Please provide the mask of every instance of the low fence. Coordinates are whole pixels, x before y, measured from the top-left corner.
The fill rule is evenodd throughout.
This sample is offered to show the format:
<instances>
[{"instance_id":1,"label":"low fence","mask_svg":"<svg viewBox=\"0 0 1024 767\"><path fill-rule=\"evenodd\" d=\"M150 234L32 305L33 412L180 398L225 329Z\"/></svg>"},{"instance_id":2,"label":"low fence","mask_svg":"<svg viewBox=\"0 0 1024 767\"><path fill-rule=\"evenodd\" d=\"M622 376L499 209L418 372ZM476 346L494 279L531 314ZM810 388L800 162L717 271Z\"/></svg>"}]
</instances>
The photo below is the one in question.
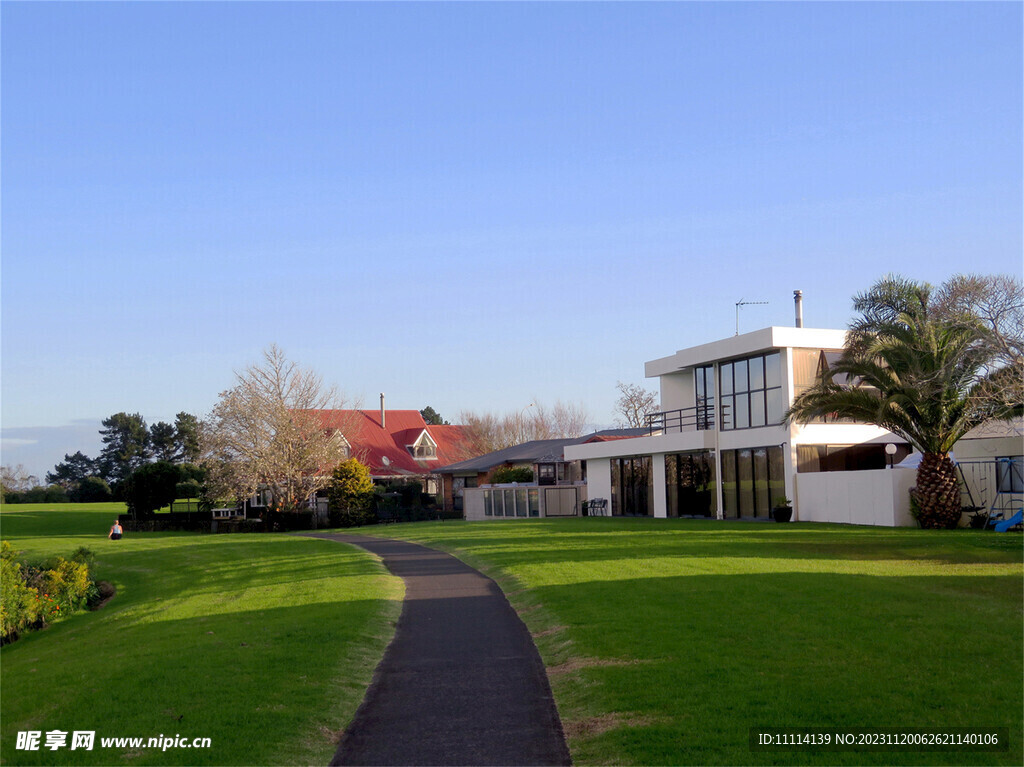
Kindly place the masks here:
<instances>
[{"instance_id":1,"label":"low fence","mask_svg":"<svg viewBox=\"0 0 1024 767\"><path fill-rule=\"evenodd\" d=\"M464 492L465 519L470 520L479 520L499 518L525 518L581 516L587 490L586 485L581 484L548 486L513 484L466 488Z\"/></svg>"},{"instance_id":2,"label":"low fence","mask_svg":"<svg viewBox=\"0 0 1024 767\"><path fill-rule=\"evenodd\" d=\"M909 489L915 484L916 472L904 469L881 469L875 470L798 473L796 479L797 520L883 526L915 526L916 522L910 514Z\"/></svg>"},{"instance_id":3,"label":"low fence","mask_svg":"<svg viewBox=\"0 0 1024 767\"><path fill-rule=\"evenodd\" d=\"M180 531L207 532L211 530L211 512L197 512L166 512L143 516L137 518L130 513L118 515L118 520L125 532L147 532Z\"/></svg>"}]
</instances>

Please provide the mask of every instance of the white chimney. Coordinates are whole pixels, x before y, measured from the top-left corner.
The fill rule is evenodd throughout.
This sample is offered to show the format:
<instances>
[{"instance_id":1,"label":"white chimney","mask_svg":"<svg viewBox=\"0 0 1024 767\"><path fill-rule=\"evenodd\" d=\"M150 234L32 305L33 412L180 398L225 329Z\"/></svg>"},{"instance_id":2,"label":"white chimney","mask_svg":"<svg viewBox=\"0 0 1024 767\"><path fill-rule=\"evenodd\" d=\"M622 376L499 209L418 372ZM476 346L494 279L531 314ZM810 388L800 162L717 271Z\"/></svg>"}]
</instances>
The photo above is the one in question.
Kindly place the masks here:
<instances>
[{"instance_id":1,"label":"white chimney","mask_svg":"<svg viewBox=\"0 0 1024 767\"><path fill-rule=\"evenodd\" d=\"M799 328L803 328L802 299L802 290L794 290L795 316L795 326Z\"/></svg>"},{"instance_id":2,"label":"white chimney","mask_svg":"<svg viewBox=\"0 0 1024 767\"><path fill-rule=\"evenodd\" d=\"M385 397L384 393L380 393L380 422L382 428L386 428L385 409Z\"/></svg>"}]
</instances>

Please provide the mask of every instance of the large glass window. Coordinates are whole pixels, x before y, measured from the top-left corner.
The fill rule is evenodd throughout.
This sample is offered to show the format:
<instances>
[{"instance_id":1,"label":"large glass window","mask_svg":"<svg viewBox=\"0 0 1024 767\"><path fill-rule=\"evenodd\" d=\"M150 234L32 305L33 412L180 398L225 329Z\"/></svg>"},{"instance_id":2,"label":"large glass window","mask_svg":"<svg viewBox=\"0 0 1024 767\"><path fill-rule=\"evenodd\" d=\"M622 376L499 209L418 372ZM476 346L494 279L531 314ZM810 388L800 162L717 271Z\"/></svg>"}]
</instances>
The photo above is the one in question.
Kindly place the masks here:
<instances>
[{"instance_id":1,"label":"large glass window","mask_svg":"<svg viewBox=\"0 0 1024 767\"><path fill-rule=\"evenodd\" d=\"M798 396L822 379L842 356L842 350L814 349L801 349L793 348L791 352L793 367L794 396ZM811 419L811 423L835 422L841 420L835 416L820 416ZM839 384L846 384L846 377L837 375L833 380Z\"/></svg>"},{"instance_id":2,"label":"large glass window","mask_svg":"<svg viewBox=\"0 0 1024 767\"><path fill-rule=\"evenodd\" d=\"M781 446L768 446L759 448L722 451L723 516L727 518L769 516L776 498L784 495L785 487L783 454Z\"/></svg>"},{"instance_id":3,"label":"large glass window","mask_svg":"<svg viewBox=\"0 0 1024 767\"><path fill-rule=\"evenodd\" d=\"M653 480L650 455L615 459L611 460L612 488L612 514L618 516L653 516Z\"/></svg>"},{"instance_id":4,"label":"large glass window","mask_svg":"<svg viewBox=\"0 0 1024 767\"><path fill-rule=\"evenodd\" d=\"M691 453L669 454L665 456L667 517L689 516L714 516L716 510L714 484L714 466L713 455L709 450Z\"/></svg>"},{"instance_id":5,"label":"large glass window","mask_svg":"<svg viewBox=\"0 0 1024 767\"><path fill-rule=\"evenodd\" d=\"M720 374L722 383L720 424L723 430L742 429L777 424L781 422L784 411L784 399L781 388L781 373L780 354L777 352L720 364Z\"/></svg>"},{"instance_id":6,"label":"large glass window","mask_svg":"<svg viewBox=\"0 0 1024 767\"><path fill-rule=\"evenodd\" d=\"M833 445L827 444L797 445L797 472L803 473L884 469L890 464L890 460L886 453L882 444ZM891 463L900 463L911 451L910 445L897 444L897 451L891 459Z\"/></svg>"}]
</instances>

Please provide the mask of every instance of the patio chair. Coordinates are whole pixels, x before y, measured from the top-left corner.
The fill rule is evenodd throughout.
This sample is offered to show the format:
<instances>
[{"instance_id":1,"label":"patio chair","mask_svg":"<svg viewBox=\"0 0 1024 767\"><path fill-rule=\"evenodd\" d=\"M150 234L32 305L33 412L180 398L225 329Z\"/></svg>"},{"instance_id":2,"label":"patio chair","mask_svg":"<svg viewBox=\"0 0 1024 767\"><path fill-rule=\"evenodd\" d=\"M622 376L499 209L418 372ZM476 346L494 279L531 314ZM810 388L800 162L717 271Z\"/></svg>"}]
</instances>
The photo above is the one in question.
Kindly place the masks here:
<instances>
[{"instance_id":1,"label":"patio chair","mask_svg":"<svg viewBox=\"0 0 1024 767\"><path fill-rule=\"evenodd\" d=\"M996 523L993 529L997 532L1006 532L1018 526L1024 525L1024 509L1020 509L1010 518Z\"/></svg>"}]
</instances>

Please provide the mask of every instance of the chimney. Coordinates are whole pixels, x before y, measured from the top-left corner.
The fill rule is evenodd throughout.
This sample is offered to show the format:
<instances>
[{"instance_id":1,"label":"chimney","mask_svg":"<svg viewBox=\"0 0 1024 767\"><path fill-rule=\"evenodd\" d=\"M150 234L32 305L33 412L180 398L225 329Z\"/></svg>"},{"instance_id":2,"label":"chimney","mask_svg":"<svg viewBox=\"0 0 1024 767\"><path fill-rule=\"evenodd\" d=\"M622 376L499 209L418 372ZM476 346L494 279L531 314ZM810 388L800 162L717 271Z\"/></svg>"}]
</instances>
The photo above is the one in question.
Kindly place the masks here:
<instances>
[{"instance_id":1,"label":"chimney","mask_svg":"<svg viewBox=\"0 0 1024 767\"><path fill-rule=\"evenodd\" d=\"M385 397L384 393L380 393L380 422L382 428L386 428L385 409Z\"/></svg>"},{"instance_id":2,"label":"chimney","mask_svg":"<svg viewBox=\"0 0 1024 767\"><path fill-rule=\"evenodd\" d=\"M794 290L795 316L795 326L799 328L803 327L802 296L802 290Z\"/></svg>"}]
</instances>

